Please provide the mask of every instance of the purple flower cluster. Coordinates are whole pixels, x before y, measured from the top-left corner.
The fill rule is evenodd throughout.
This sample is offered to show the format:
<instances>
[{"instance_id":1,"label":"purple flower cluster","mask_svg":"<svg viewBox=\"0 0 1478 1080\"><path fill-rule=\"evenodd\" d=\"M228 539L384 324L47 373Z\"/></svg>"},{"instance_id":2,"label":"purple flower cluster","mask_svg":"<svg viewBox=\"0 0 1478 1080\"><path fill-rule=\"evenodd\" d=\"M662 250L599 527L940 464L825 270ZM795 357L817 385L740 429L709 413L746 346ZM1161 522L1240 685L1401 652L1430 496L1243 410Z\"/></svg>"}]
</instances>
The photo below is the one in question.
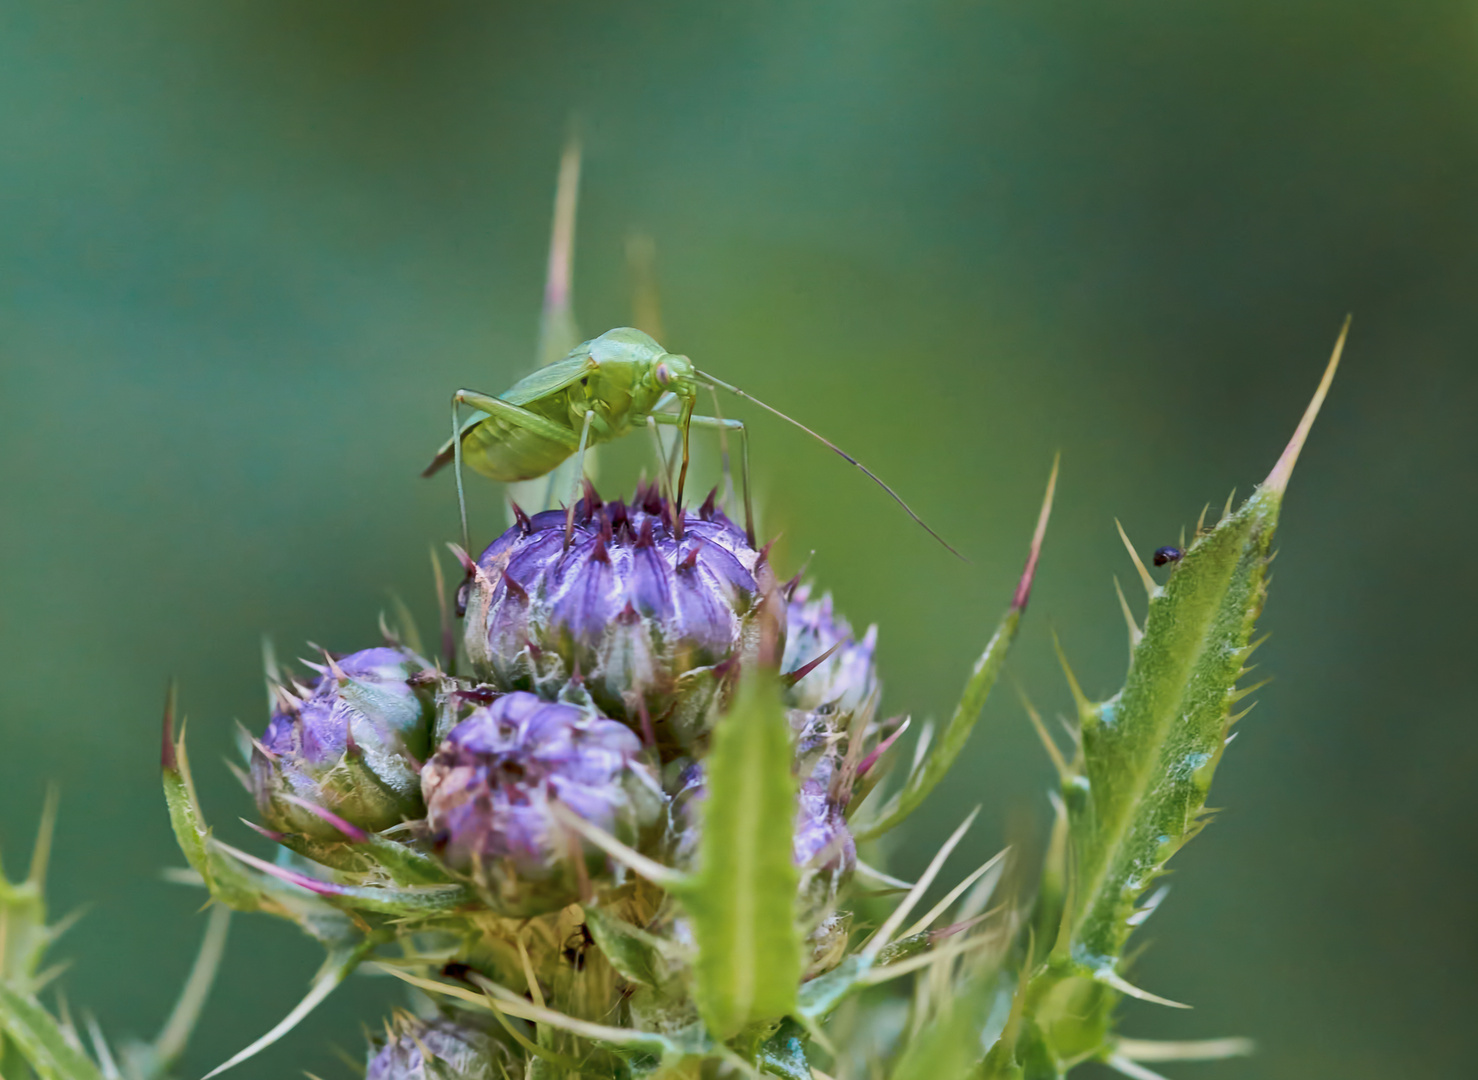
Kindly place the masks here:
<instances>
[{"instance_id":1,"label":"purple flower cluster","mask_svg":"<svg viewBox=\"0 0 1478 1080\"><path fill-rule=\"evenodd\" d=\"M558 822L550 808L554 802L626 843L635 844L660 817L664 801L657 782L639 759L643 748L634 733L623 724L574 705L545 701L530 692L513 692L477 710L451 730L421 774L432 842L450 867L470 874L481 886L491 905L507 916L526 916L558 909L580 897L580 876L610 877L603 856Z\"/></svg>"},{"instance_id":2,"label":"purple flower cluster","mask_svg":"<svg viewBox=\"0 0 1478 1080\"><path fill-rule=\"evenodd\" d=\"M815 600L807 586L793 586L785 600L765 557L711 502L679 521L655 489L639 490L632 502L602 502L588 486L567 539L563 512L523 516L472 564L465 590L464 644L471 672L460 676L435 668L398 643L325 660L310 685L275 684L278 707L252 755L252 781L264 819L288 845L338 871L385 875L366 832L391 836L472 886L485 909L505 918L551 917L622 885L628 872L570 826L569 814L643 853L689 867L700 849L706 737L737 674L746 664L781 662L795 749L794 862L802 874L798 908L813 947L812 973L834 962L848 929L835 904L858 859L846 817L865 745L875 740L875 628L858 641L827 595ZM393 1042L379 1055L388 1061L399 1052Z\"/></svg>"},{"instance_id":3,"label":"purple flower cluster","mask_svg":"<svg viewBox=\"0 0 1478 1080\"><path fill-rule=\"evenodd\" d=\"M601 710L668 746L688 746L705 728L708 714L734 662L753 658L760 644L762 598L774 589L774 575L764 555L750 547L743 532L709 502L698 513L685 513L680 531L669 503L652 489L639 490L631 502L602 502L591 489L577 506L573 536L566 548L564 513L553 511L523 518L480 556L466 595L465 644L475 672L500 690L530 690L552 698L571 680L580 681ZM783 613L777 610L772 617L775 635L783 634Z\"/></svg>"}]
</instances>

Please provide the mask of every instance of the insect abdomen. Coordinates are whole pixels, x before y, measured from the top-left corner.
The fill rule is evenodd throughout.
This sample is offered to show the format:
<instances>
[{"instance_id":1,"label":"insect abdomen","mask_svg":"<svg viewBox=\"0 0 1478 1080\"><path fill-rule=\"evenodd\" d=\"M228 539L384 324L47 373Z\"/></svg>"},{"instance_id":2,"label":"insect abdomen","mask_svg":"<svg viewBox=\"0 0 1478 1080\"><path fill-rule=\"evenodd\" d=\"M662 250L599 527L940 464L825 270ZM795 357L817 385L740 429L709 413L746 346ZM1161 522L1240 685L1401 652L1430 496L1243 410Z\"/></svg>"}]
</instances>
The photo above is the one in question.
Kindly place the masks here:
<instances>
[{"instance_id":1,"label":"insect abdomen","mask_svg":"<svg viewBox=\"0 0 1478 1080\"><path fill-rule=\"evenodd\" d=\"M499 482L512 482L537 478L545 475L571 456L572 451L566 446L495 417L487 417L465 434L463 441L463 459L467 466L479 473Z\"/></svg>"}]
</instances>

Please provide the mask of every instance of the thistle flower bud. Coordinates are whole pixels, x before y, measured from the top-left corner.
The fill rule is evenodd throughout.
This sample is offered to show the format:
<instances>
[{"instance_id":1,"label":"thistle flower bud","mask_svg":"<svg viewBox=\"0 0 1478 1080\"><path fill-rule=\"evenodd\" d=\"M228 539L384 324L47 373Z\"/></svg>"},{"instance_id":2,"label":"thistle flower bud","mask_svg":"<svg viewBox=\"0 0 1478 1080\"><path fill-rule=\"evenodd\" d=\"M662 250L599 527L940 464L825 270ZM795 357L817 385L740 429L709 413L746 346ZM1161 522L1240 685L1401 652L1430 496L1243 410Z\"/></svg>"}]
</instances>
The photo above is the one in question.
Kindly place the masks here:
<instances>
[{"instance_id":1,"label":"thistle flower bud","mask_svg":"<svg viewBox=\"0 0 1478 1080\"><path fill-rule=\"evenodd\" d=\"M505 1046L481 1030L444 1018L428 1020L406 1018L398 1022L388 1038L371 1056L364 1080L493 1080L504 1077L519 1077L522 1072Z\"/></svg>"},{"instance_id":2,"label":"thistle flower bud","mask_svg":"<svg viewBox=\"0 0 1478 1080\"><path fill-rule=\"evenodd\" d=\"M853 712L862 706L877 689L878 683L874 667L877 627L872 625L860 641L854 638L852 628L846 619L835 614L831 594L825 594L818 600L811 600L811 586L803 583L792 592L787 612L787 635L782 671L797 671L812 663L817 665L788 690L787 703L796 708L816 710L828 707L837 711Z\"/></svg>"},{"instance_id":3,"label":"thistle flower bud","mask_svg":"<svg viewBox=\"0 0 1478 1080\"><path fill-rule=\"evenodd\" d=\"M469 874L481 887L490 905L505 915L520 917L558 910L580 897L582 879L610 878L605 857L557 821L551 808L554 801L632 846L660 819L664 802L660 787L640 760L641 743L630 729L591 710L560 702L547 702L530 693L517 691L477 710L451 730L421 775L432 839L448 866Z\"/></svg>"},{"instance_id":4,"label":"thistle flower bud","mask_svg":"<svg viewBox=\"0 0 1478 1080\"><path fill-rule=\"evenodd\" d=\"M328 840L343 840L344 824L373 832L421 815L419 760L426 753L430 716L429 697L410 681L422 665L412 654L399 648L379 647L328 660L309 688L274 687L279 704L252 755L251 776L260 814L277 830Z\"/></svg>"},{"instance_id":5,"label":"thistle flower bud","mask_svg":"<svg viewBox=\"0 0 1478 1080\"><path fill-rule=\"evenodd\" d=\"M639 489L631 503L601 501L587 485L586 498L577 505L573 537L566 551L564 512L550 511L523 519L482 553L466 594L466 648L475 672L501 690L532 690L555 698L568 681L577 677L602 711L665 745L688 746L704 729L704 721L730 663L754 655L759 647L761 598L773 588L773 574L764 555L750 547L743 532L709 501L696 513L685 513L679 533L670 503L653 489ZM783 613L777 613L772 634L784 635Z\"/></svg>"}]
</instances>

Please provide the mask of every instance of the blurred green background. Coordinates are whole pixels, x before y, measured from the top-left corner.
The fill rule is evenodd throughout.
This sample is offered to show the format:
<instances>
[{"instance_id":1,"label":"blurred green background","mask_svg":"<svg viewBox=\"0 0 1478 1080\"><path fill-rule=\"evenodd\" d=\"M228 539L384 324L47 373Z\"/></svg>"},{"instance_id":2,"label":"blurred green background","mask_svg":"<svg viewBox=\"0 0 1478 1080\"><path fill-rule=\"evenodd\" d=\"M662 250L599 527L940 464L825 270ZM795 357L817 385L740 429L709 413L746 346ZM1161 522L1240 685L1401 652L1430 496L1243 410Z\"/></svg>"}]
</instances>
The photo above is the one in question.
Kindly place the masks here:
<instances>
[{"instance_id":1,"label":"blurred green background","mask_svg":"<svg viewBox=\"0 0 1478 1080\"><path fill-rule=\"evenodd\" d=\"M1476 942L1473 675L1478 455L1478 7L1445 0L1142 0L727 3L74 2L25 0L0 6L0 657L0 843L18 873L47 780L63 787L54 905L95 904L62 947L70 1002L97 1011L111 1033L152 1034L177 990L203 926L197 895L158 877L177 862L157 786L157 729L166 678L179 676L206 806L221 833L243 843L249 804L223 766L233 719L264 724L258 639L361 648L393 588L431 623L428 545L454 536L452 483L416 474L444 433L452 388L504 389L532 363L556 160L572 115L586 139L575 304L590 334L631 318L623 240L633 227L654 236L669 345L815 425L895 482L974 562L954 562L850 469L751 409L765 521L788 571L815 549L812 572L856 623L879 622L887 710L944 714L1014 582L1053 451L1064 454L1057 510L1015 672L1043 707L1067 706L1048 637L1054 627L1090 693L1118 686L1126 648L1111 576L1133 583L1113 518L1147 551L1265 474L1293 428L1347 310L1356 315L1346 363L1289 491L1261 662L1275 676L1217 777L1218 824L1181 855L1137 981L1197 1011L1128 1010L1132 1035L1256 1037L1258 1059L1172 1069L1181 1077L1470 1077ZM895 868L915 872L970 804L987 808L967 856L1045 824L1050 769L1006 685L954 774L897 843ZM237 918L223 976L186 1065L197 1076L273 1024L301 993L318 956L286 923ZM350 1047L398 994L364 977L238 1077L347 1076L326 1046ZM605 491L629 487L640 452L607 458ZM483 540L496 520L497 489L473 478Z\"/></svg>"}]
</instances>

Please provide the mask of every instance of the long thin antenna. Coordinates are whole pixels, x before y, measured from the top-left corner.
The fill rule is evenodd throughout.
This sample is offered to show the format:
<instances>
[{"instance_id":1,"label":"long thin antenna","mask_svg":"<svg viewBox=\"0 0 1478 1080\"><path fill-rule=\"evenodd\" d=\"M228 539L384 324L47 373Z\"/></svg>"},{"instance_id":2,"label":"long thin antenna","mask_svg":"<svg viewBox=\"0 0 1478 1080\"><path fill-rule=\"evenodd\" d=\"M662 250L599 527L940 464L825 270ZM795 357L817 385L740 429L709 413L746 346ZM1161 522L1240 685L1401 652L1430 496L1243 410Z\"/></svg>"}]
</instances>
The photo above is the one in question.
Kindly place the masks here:
<instances>
[{"instance_id":1,"label":"long thin antenna","mask_svg":"<svg viewBox=\"0 0 1478 1080\"><path fill-rule=\"evenodd\" d=\"M750 401L810 435L860 470L887 493L909 516L940 544L962 561L969 562L966 558L923 520L894 489L854 457L806 425L754 396L699 369L696 374L719 387L739 397Z\"/></svg>"}]
</instances>

